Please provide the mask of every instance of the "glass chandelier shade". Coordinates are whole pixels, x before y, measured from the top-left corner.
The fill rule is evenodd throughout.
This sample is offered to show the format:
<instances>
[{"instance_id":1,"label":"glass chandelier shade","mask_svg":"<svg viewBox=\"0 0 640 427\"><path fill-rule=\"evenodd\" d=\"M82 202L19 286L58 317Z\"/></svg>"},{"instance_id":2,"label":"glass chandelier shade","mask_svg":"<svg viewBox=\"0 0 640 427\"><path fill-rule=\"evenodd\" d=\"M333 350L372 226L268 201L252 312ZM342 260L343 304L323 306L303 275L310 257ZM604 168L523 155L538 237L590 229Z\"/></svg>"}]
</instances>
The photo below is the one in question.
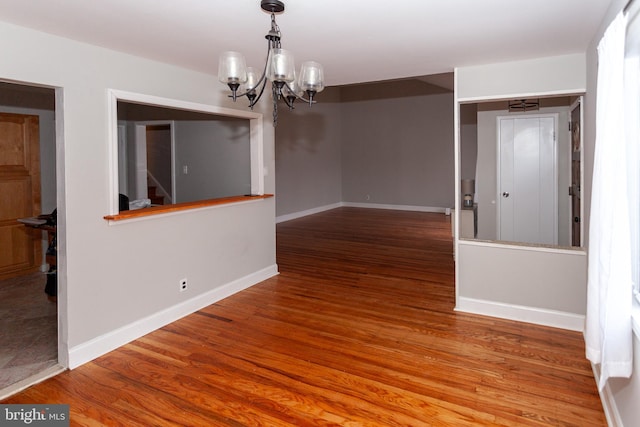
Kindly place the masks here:
<instances>
[{"instance_id":1,"label":"glass chandelier shade","mask_svg":"<svg viewBox=\"0 0 640 427\"><path fill-rule=\"evenodd\" d=\"M246 91L250 91L255 89L258 84L259 79L259 75L253 67L247 67L246 72L247 78L245 83L244 84L244 88Z\"/></svg>"},{"instance_id":2,"label":"glass chandelier shade","mask_svg":"<svg viewBox=\"0 0 640 427\"><path fill-rule=\"evenodd\" d=\"M284 82L289 83L293 81L295 77L295 70L294 57L292 53L286 50L280 48L276 48L271 51L271 57L269 61L267 78L273 82Z\"/></svg>"},{"instance_id":3,"label":"glass chandelier shade","mask_svg":"<svg viewBox=\"0 0 640 427\"><path fill-rule=\"evenodd\" d=\"M230 52L224 52L221 57L219 62L218 75L220 82L227 84L231 83L235 84L236 83L241 84L247 82L247 69L245 59L243 55L237 52L228 51Z\"/></svg>"},{"instance_id":4,"label":"glass chandelier shade","mask_svg":"<svg viewBox=\"0 0 640 427\"><path fill-rule=\"evenodd\" d=\"M324 88L324 73L322 65L313 61L307 61L302 64L300 73L299 84L300 88L308 94L310 100L312 101L316 93L321 92Z\"/></svg>"},{"instance_id":5,"label":"glass chandelier shade","mask_svg":"<svg viewBox=\"0 0 640 427\"><path fill-rule=\"evenodd\" d=\"M312 105L316 94L324 90L324 74L322 66L318 63L313 61L304 62L296 78L294 57L292 53L280 47L281 34L275 20L275 13L284 11L284 4L278 0L261 0L261 8L271 14L271 28L265 37L268 43L267 59L261 75L254 69L246 66L246 62L243 55L237 52L225 52L219 57L218 78L220 82L227 85L231 90L231 96L235 102L238 97L246 96L250 100L249 108L253 108L263 94L267 81L271 81L273 102L273 123L277 125L277 102L282 99L290 109L294 109L293 104L296 99L301 99Z\"/></svg>"}]
</instances>

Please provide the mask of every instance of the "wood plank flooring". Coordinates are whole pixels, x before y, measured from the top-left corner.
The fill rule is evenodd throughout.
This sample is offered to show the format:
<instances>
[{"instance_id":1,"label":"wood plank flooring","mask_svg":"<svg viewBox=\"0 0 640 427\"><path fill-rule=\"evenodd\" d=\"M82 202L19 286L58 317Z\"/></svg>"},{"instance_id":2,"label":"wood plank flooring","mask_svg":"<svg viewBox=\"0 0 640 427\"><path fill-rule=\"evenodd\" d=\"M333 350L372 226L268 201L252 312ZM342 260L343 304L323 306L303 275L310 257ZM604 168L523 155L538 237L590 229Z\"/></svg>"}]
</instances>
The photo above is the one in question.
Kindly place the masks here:
<instances>
[{"instance_id":1,"label":"wood plank flooring","mask_svg":"<svg viewBox=\"0 0 640 427\"><path fill-rule=\"evenodd\" d=\"M277 225L278 262L281 274L152 333L72 371L64 373L9 398L2 403L70 403L72 425L187 426L606 426L605 420L590 366L584 357L583 337L578 333L454 312L453 258L449 218L441 214L342 208Z\"/></svg>"}]
</instances>

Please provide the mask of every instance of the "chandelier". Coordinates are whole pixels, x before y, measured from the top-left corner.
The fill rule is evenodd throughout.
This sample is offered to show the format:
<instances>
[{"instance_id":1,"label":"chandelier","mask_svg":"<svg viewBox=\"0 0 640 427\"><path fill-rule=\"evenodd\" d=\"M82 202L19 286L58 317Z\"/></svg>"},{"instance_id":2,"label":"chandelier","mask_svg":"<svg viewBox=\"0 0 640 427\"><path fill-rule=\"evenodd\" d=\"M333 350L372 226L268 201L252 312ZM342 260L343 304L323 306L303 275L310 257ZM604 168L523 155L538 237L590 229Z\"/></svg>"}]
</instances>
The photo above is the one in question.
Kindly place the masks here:
<instances>
[{"instance_id":1,"label":"chandelier","mask_svg":"<svg viewBox=\"0 0 640 427\"><path fill-rule=\"evenodd\" d=\"M251 67L247 67L244 56L237 52L224 52L219 59L218 80L229 87L232 92L230 96L235 103L237 98L244 96L248 98L251 110L262 96L268 81L270 81L273 101L273 124L277 126L277 115L278 101L282 101L292 110L295 99L300 99L312 105L316 94L324 90L324 75L322 66L318 63L313 61L303 62L299 73L296 77L293 54L281 48L281 33L275 19L275 14L283 12L285 7L283 2L276 0L261 0L261 8L271 14L271 28L265 37L268 45L266 62L260 75Z\"/></svg>"}]
</instances>

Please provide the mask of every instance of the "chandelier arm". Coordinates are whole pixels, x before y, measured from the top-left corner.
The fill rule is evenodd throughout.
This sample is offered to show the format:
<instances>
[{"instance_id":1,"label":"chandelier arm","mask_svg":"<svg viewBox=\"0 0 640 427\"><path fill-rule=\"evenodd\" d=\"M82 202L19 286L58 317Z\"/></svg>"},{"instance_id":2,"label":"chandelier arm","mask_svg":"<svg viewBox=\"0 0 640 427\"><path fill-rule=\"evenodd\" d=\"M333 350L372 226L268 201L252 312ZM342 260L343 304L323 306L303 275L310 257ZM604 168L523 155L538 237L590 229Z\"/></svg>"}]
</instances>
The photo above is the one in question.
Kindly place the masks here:
<instances>
[{"instance_id":1,"label":"chandelier arm","mask_svg":"<svg viewBox=\"0 0 640 427\"><path fill-rule=\"evenodd\" d=\"M236 97L240 97L248 95L251 91L255 89L262 84L263 86L259 94L255 100L250 105L251 108L257 103L261 96L264 89L264 85L267 79L266 77L267 69L269 63L269 59L271 50L271 44L269 40L268 42L267 55L267 59L263 68L263 71L261 76L253 89L248 90L240 94L237 94Z\"/></svg>"},{"instance_id":2,"label":"chandelier arm","mask_svg":"<svg viewBox=\"0 0 640 427\"><path fill-rule=\"evenodd\" d=\"M270 40L267 40L267 57L265 61L265 65L264 65L262 74L255 87L262 85L262 86L258 95L250 104L251 109L259 101L263 93L266 86L267 80L267 71L270 60L272 47Z\"/></svg>"},{"instance_id":3,"label":"chandelier arm","mask_svg":"<svg viewBox=\"0 0 640 427\"><path fill-rule=\"evenodd\" d=\"M305 97L294 92L290 85L289 84L285 82L285 86L290 90L288 91L296 97L294 98L307 102L305 103L314 104L318 102ZM288 105L290 104L288 103L287 103Z\"/></svg>"},{"instance_id":4,"label":"chandelier arm","mask_svg":"<svg viewBox=\"0 0 640 427\"><path fill-rule=\"evenodd\" d=\"M288 96L282 96L282 100L288 107L291 110L295 109L293 101L290 101Z\"/></svg>"},{"instance_id":5,"label":"chandelier arm","mask_svg":"<svg viewBox=\"0 0 640 427\"><path fill-rule=\"evenodd\" d=\"M265 78L264 80L263 78L260 84L262 85L258 94L256 98L251 102L250 103L250 108L254 108L253 107L261 98L263 94L267 83L267 79Z\"/></svg>"}]
</instances>

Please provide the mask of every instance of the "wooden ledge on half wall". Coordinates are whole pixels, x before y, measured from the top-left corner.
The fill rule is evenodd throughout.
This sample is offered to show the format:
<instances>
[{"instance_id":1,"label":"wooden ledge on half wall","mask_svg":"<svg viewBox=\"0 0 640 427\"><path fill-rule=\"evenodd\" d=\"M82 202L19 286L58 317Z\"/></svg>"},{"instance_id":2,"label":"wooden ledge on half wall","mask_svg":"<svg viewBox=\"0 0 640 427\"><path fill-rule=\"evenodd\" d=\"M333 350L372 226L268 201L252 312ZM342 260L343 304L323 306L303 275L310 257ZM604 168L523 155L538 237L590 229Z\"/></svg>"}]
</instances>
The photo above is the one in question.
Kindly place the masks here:
<instances>
[{"instance_id":1,"label":"wooden ledge on half wall","mask_svg":"<svg viewBox=\"0 0 640 427\"><path fill-rule=\"evenodd\" d=\"M233 196L221 198L203 200L191 202L186 202L168 205L158 205L134 210L122 211L117 214L104 216L104 220L117 221L143 217L148 216L168 213L186 210L196 209L205 207L243 202L273 197L273 194L265 194L263 195L249 195Z\"/></svg>"}]
</instances>

